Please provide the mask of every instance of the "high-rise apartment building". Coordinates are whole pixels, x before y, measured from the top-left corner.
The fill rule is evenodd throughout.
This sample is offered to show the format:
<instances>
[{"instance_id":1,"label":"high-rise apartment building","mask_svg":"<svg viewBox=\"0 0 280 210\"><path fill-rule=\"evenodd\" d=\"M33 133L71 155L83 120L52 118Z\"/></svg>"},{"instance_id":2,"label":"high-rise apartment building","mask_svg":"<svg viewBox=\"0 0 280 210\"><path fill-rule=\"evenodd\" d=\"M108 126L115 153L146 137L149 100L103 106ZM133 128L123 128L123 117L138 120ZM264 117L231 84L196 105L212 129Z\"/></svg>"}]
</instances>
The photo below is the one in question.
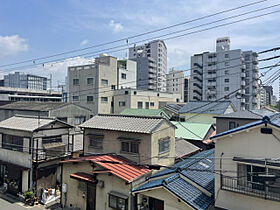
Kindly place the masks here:
<instances>
[{"instance_id":1,"label":"high-rise apartment building","mask_svg":"<svg viewBox=\"0 0 280 210\"><path fill-rule=\"evenodd\" d=\"M172 93L179 94L181 96L180 100L183 101L184 101L184 79L185 79L184 75L184 71L175 71L173 68L166 76L167 82L167 86L166 88L168 93Z\"/></svg>"},{"instance_id":2,"label":"high-rise apartment building","mask_svg":"<svg viewBox=\"0 0 280 210\"><path fill-rule=\"evenodd\" d=\"M259 95L258 91L259 87L258 80L258 54L252 51L243 51L240 49L230 50L230 39L227 37L216 39L216 52L204 52L200 54L196 54L191 57L190 97L189 101L213 101L224 97L226 100L230 100L235 106L237 110L247 110L259 108ZM227 95L237 90L239 91L234 94Z\"/></svg>"},{"instance_id":3,"label":"high-rise apartment building","mask_svg":"<svg viewBox=\"0 0 280 210\"><path fill-rule=\"evenodd\" d=\"M47 79L48 78L35 75L28 74L21 72L14 72L16 73L11 73L7 75L4 75L4 86L6 87L21 88L39 90L46 90L47 88Z\"/></svg>"},{"instance_id":4,"label":"high-rise apartment building","mask_svg":"<svg viewBox=\"0 0 280 210\"><path fill-rule=\"evenodd\" d=\"M189 77L185 77L184 80L184 102L188 102L189 100Z\"/></svg>"},{"instance_id":5,"label":"high-rise apartment building","mask_svg":"<svg viewBox=\"0 0 280 210\"><path fill-rule=\"evenodd\" d=\"M129 48L129 59L134 59L137 63L137 81L139 81L139 86L137 83L138 89L149 90L154 90L164 92L166 92L166 84L167 62L167 49L164 41L160 40L156 40L143 45ZM154 72L152 73L151 69L154 69ZM155 78L154 75L152 75L155 74ZM155 79L155 84L154 82Z\"/></svg>"}]
</instances>

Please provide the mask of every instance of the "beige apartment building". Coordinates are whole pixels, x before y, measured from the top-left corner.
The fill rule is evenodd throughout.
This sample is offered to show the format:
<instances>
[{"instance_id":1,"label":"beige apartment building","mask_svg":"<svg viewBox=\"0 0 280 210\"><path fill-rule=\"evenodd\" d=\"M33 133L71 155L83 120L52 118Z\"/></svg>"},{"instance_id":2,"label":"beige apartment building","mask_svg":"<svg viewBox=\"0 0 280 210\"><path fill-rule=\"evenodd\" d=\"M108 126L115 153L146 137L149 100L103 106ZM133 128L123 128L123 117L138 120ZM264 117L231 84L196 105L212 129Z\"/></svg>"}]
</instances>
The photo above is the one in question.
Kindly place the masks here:
<instances>
[{"instance_id":1,"label":"beige apartment building","mask_svg":"<svg viewBox=\"0 0 280 210\"><path fill-rule=\"evenodd\" d=\"M118 114L120 113L127 108L146 109L159 109L165 107L166 103L182 102L181 97L182 96L178 94L166 93L155 91L149 91L133 89L122 89L120 90L116 90L113 97L114 99L114 109L113 107L114 112L112 113Z\"/></svg>"},{"instance_id":2,"label":"beige apartment building","mask_svg":"<svg viewBox=\"0 0 280 210\"><path fill-rule=\"evenodd\" d=\"M179 99L182 101L184 101L184 84L185 82L184 71L175 71L173 68L167 75L166 73L167 83L167 92L170 93L179 94L181 98Z\"/></svg>"},{"instance_id":3,"label":"beige apartment building","mask_svg":"<svg viewBox=\"0 0 280 210\"><path fill-rule=\"evenodd\" d=\"M258 210L268 209L275 210L280 208L280 163L279 159L280 141L279 143L280 130L279 115L270 117L266 116L261 120L226 131L216 135L212 138L215 142L215 171L220 171L215 176L215 206L224 209L234 209L247 210L251 209Z\"/></svg>"}]
</instances>

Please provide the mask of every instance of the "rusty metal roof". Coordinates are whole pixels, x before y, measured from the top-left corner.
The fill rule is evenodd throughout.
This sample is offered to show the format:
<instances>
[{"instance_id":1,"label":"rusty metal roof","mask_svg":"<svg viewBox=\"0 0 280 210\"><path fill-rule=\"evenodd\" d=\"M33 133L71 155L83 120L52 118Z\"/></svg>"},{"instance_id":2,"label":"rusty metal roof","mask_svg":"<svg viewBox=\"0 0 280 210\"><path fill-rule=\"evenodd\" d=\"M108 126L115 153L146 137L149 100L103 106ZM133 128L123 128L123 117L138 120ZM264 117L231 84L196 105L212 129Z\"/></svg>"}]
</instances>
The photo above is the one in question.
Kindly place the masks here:
<instances>
[{"instance_id":1,"label":"rusty metal roof","mask_svg":"<svg viewBox=\"0 0 280 210\"><path fill-rule=\"evenodd\" d=\"M70 178L71 178L83 181L92 183L96 183L98 181L90 174L82 172L80 172L76 173L70 174Z\"/></svg>"},{"instance_id":2,"label":"rusty metal roof","mask_svg":"<svg viewBox=\"0 0 280 210\"><path fill-rule=\"evenodd\" d=\"M62 161L62 163L77 162L86 161L90 161L108 170L110 170L110 174L111 173L128 182L132 182L135 179L149 172L150 172L150 170L142 166L138 166L133 162L126 159L118 155L110 154L108 155L96 155L84 157Z\"/></svg>"}]
</instances>

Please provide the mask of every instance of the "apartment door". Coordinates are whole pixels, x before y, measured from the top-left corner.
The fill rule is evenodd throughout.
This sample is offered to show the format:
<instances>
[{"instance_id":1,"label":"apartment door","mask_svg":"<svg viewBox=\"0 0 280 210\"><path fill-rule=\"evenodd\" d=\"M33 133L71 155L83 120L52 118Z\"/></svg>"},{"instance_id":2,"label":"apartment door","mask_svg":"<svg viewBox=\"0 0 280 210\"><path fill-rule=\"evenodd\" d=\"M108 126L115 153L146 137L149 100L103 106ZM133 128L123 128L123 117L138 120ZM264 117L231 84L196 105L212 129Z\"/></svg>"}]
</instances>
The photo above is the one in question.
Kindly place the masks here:
<instances>
[{"instance_id":1,"label":"apartment door","mask_svg":"<svg viewBox=\"0 0 280 210\"><path fill-rule=\"evenodd\" d=\"M150 197L149 198L149 209L152 210L164 210L164 201Z\"/></svg>"},{"instance_id":2,"label":"apartment door","mask_svg":"<svg viewBox=\"0 0 280 210\"><path fill-rule=\"evenodd\" d=\"M87 187L87 210L93 210L97 209L95 208L96 204L95 205L96 201L96 185L92 184L88 184Z\"/></svg>"}]
</instances>

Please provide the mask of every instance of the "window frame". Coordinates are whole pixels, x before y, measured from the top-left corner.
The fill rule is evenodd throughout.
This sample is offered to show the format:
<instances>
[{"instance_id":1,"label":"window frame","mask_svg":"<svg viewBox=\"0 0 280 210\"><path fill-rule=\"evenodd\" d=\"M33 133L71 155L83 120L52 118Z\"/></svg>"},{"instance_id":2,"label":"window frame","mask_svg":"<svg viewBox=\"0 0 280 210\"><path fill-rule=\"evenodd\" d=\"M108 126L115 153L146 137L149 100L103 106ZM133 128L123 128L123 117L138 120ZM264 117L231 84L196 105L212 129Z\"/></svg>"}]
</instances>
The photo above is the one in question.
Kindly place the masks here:
<instances>
[{"instance_id":1,"label":"window frame","mask_svg":"<svg viewBox=\"0 0 280 210\"><path fill-rule=\"evenodd\" d=\"M87 96L87 103L93 103L94 102L94 98L91 94L90 96ZM89 100L89 97L93 99L91 100Z\"/></svg>"},{"instance_id":2,"label":"window frame","mask_svg":"<svg viewBox=\"0 0 280 210\"><path fill-rule=\"evenodd\" d=\"M94 78L90 77L88 78L87 79L87 85L93 85L94 83ZM91 84L90 82L89 84L89 80L92 80Z\"/></svg>"},{"instance_id":3,"label":"window frame","mask_svg":"<svg viewBox=\"0 0 280 210\"><path fill-rule=\"evenodd\" d=\"M170 152L170 142L171 138L169 136L168 138L160 139L158 141L158 153L161 154L165 153ZM161 144L165 144L168 143L168 145L167 149L161 150Z\"/></svg>"},{"instance_id":4,"label":"window frame","mask_svg":"<svg viewBox=\"0 0 280 210\"><path fill-rule=\"evenodd\" d=\"M103 144L104 136L99 136L89 135L88 139L89 143L89 147L91 148L98 149L103 149Z\"/></svg>"},{"instance_id":5,"label":"window frame","mask_svg":"<svg viewBox=\"0 0 280 210\"><path fill-rule=\"evenodd\" d=\"M73 86L79 86L80 84L79 79L78 78L74 78L73 81ZM79 81L77 83L74 81Z\"/></svg>"},{"instance_id":6,"label":"window frame","mask_svg":"<svg viewBox=\"0 0 280 210\"><path fill-rule=\"evenodd\" d=\"M123 200L125 205L125 206L124 210L128 210L128 199L122 198L118 196L114 195L110 193L107 194L109 194L108 199L109 199L108 206L111 208L118 210L122 210L124 209L120 206L119 205L119 200ZM112 197L114 198L116 203L115 204L114 206L111 205L111 201Z\"/></svg>"},{"instance_id":7,"label":"window frame","mask_svg":"<svg viewBox=\"0 0 280 210\"><path fill-rule=\"evenodd\" d=\"M120 152L123 153L139 154L139 142L135 142L134 140L121 140L121 147ZM122 146L125 144L129 147L127 149L129 150L123 150L124 147ZM133 146L136 146L136 150L133 151Z\"/></svg>"},{"instance_id":8,"label":"window frame","mask_svg":"<svg viewBox=\"0 0 280 210\"><path fill-rule=\"evenodd\" d=\"M101 84L102 86L108 86L109 85L109 81L105 79L101 79ZM106 82L105 81L106 81ZM105 82L105 83L104 83Z\"/></svg>"},{"instance_id":9,"label":"window frame","mask_svg":"<svg viewBox=\"0 0 280 210\"><path fill-rule=\"evenodd\" d=\"M108 97L101 97L101 103L108 103ZM105 101L105 99L106 99L106 100Z\"/></svg>"}]
</instances>

